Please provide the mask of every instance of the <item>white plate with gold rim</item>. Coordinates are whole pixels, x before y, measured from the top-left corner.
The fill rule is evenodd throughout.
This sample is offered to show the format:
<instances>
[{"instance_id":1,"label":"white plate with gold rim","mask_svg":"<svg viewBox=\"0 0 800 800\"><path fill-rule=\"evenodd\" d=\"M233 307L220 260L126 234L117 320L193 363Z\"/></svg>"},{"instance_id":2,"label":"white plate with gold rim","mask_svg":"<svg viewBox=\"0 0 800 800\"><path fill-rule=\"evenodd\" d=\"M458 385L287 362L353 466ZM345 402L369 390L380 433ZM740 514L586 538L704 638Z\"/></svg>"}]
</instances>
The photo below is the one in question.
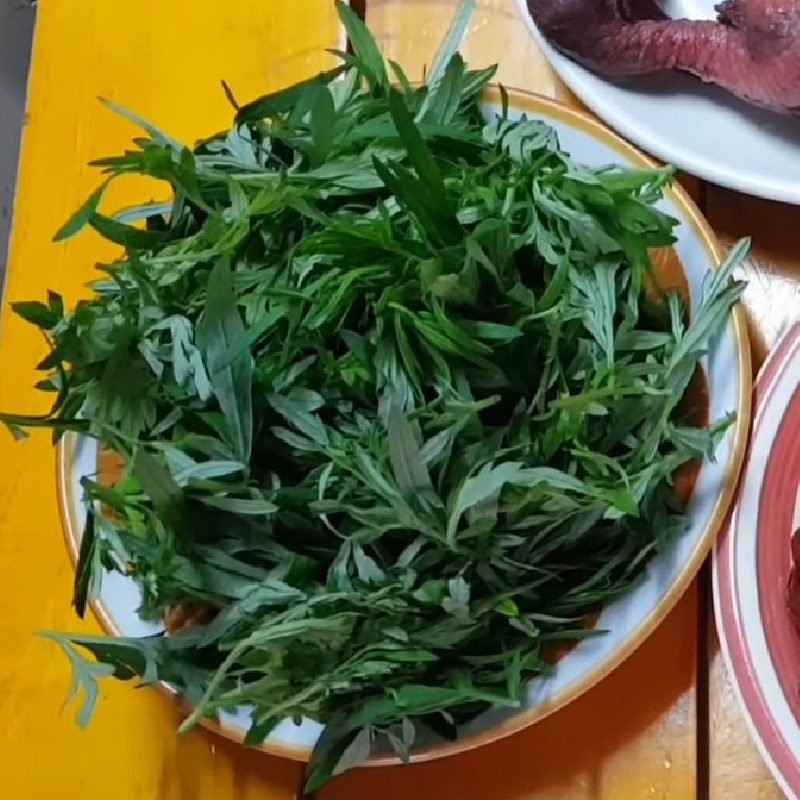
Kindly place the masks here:
<instances>
[{"instance_id":1,"label":"white plate with gold rim","mask_svg":"<svg viewBox=\"0 0 800 800\"><path fill-rule=\"evenodd\" d=\"M800 204L800 119L796 116L782 115L752 106L717 87L706 84L688 75L674 72L620 79L609 79L595 75L549 46L533 23L526 0L517 0L521 24L525 25L559 76L594 113L626 138L653 155L690 173L720 185L765 198ZM675 18L714 19L717 0L656 0L668 15Z\"/></svg>"},{"instance_id":2,"label":"white plate with gold rim","mask_svg":"<svg viewBox=\"0 0 800 800\"><path fill-rule=\"evenodd\" d=\"M734 411L738 418L718 446L715 462L707 461L701 465L689 509L690 525L686 534L648 564L646 577L636 588L601 612L596 624L609 633L582 641L559 661L554 677L529 682L525 706L520 709L491 711L464 727L457 742L422 740L412 753L412 760L426 760L465 750L513 733L569 703L613 670L653 631L689 585L710 548L732 496L744 450L749 417L750 379L749 347L742 313L737 310L719 337L712 344L704 366L708 383L710 417L714 420ZM646 158L591 118L534 95L512 90L509 94L509 115L543 119L557 131L563 148L578 162L598 166L614 163L634 167L650 166ZM719 265L719 253L710 229L690 199L680 188L669 190L659 206L679 221L674 252L682 265L692 310L699 304L704 276ZM68 435L61 445L59 456L60 502L68 546L74 560L79 545L83 519L80 478L98 471L98 451L93 441ZM116 573L106 574L94 610L107 633L136 637L159 632L160 626L140 620L136 612L140 596L134 580ZM306 761L322 728L310 719L297 726L287 718L272 733L261 748L267 752ZM249 725L249 711L243 707L235 713L221 715L218 723L210 726L225 735L241 741ZM490 88L483 103L487 117L500 111L499 91ZM373 763L387 763L396 760L389 755L374 758Z\"/></svg>"}]
</instances>

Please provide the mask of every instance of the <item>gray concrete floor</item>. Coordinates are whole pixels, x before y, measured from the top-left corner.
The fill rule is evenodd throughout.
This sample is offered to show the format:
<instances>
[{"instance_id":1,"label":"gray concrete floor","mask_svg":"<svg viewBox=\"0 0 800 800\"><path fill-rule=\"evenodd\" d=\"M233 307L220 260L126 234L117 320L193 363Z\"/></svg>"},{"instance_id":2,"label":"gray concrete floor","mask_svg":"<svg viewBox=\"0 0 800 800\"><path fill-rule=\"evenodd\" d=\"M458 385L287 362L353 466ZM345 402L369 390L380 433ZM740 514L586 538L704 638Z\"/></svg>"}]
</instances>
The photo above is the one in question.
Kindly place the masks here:
<instances>
[{"instance_id":1,"label":"gray concrete floor","mask_svg":"<svg viewBox=\"0 0 800 800\"><path fill-rule=\"evenodd\" d=\"M0 295L3 287L9 233L12 215L20 136L24 116L27 78L36 6L28 0L0 0Z\"/></svg>"}]
</instances>

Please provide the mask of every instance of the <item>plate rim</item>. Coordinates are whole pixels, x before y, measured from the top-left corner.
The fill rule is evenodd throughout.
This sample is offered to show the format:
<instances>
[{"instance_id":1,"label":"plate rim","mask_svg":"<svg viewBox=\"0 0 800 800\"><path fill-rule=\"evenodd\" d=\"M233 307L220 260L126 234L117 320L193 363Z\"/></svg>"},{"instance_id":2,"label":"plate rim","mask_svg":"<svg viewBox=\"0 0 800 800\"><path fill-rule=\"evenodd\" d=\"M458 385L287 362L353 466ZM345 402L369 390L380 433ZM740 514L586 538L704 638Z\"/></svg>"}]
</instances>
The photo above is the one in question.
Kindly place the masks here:
<instances>
[{"instance_id":1,"label":"plate rim","mask_svg":"<svg viewBox=\"0 0 800 800\"><path fill-rule=\"evenodd\" d=\"M709 552L728 512L744 458L750 421L752 385L751 354L745 317L741 305L736 305L730 319L736 346L740 379L730 456L719 492L705 528L677 578L656 607L639 624L612 656L600 663L579 681L544 703L495 724L483 731L468 735L451 743L436 743L412 752L409 760L415 763L429 761L467 751L499 740L522 730L566 706L596 685L625 661L652 633L669 613L688 588ZM654 168L657 163L592 116L547 97L523 89L507 88L509 107L530 114L553 118L599 140L636 166ZM77 562L80 527L72 502L74 483L70 469L78 435L68 432L57 445L56 471L58 504L63 535L73 568ZM685 221L709 257L715 270L722 264L721 249L709 224L685 189L676 182L664 192L686 215ZM308 761L312 751L310 747L264 742L256 750L297 761ZM91 599L90 608L106 634L116 636L121 635L100 599ZM204 719L201 724L208 729L236 742L243 743L245 734L210 719ZM482 94L481 102L500 104L503 98L500 86L492 83ZM370 767L401 763L396 756L378 754L366 762ZM156 687L172 698L183 712L189 707L167 684L158 683Z\"/></svg>"},{"instance_id":2,"label":"plate rim","mask_svg":"<svg viewBox=\"0 0 800 800\"><path fill-rule=\"evenodd\" d=\"M548 43L534 22L525 0L516 0L517 9L529 33L556 74L579 99L601 119L622 135L665 162L672 164L697 177L723 187L764 199L782 202L793 205L800 205L800 182L777 182L773 179L742 176L731 168L716 168L700 157L672 146L669 141L660 139L645 128L630 121L630 117L612 101L607 101L604 95L594 94L581 78L583 73L595 77L591 72L562 54Z\"/></svg>"}]
</instances>

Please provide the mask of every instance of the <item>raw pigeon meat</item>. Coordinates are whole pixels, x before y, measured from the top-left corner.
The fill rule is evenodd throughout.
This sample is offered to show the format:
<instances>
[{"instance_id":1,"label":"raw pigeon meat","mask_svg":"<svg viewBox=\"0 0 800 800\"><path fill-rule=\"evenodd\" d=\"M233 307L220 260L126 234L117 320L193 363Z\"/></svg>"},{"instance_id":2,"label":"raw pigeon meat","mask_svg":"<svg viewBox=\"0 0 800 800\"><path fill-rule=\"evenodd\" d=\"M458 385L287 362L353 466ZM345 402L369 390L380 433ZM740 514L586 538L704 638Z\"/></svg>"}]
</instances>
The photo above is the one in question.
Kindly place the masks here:
<instances>
[{"instance_id":1,"label":"raw pigeon meat","mask_svg":"<svg viewBox=\"0 0 800 800\"><path fill-rule=\"evenodd\" d=\"M532 16L542 32L553 45L593 71L606 76L631 76L670 70L680 70L717 85L754 104L781 112L800 113L800 0L727 0L716 7L718 21L701 21L667 18L653 0L527 0Z\"/></svg>"},{"instance_id":2,"label":"raw pigeon meat","mask_svg":"<svg viewBox=\"0 0 800 800\"><path fill-rule=\"evenodd\" d=\"M791 555L792 563L787 590L787 607L792 621L799 634L800 632L800 528L793 535L791 542Z\"/></svg>"}]
</instances>

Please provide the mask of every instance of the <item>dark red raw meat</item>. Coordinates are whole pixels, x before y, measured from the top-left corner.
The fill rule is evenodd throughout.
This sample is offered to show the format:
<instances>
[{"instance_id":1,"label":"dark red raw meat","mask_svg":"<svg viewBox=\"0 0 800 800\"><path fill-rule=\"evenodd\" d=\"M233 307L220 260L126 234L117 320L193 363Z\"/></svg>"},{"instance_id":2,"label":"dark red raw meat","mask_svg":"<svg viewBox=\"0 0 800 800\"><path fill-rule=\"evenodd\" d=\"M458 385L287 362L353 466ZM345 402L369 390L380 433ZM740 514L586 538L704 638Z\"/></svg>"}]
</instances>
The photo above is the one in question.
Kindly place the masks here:
<instances>
[{"instance_id":1,"label":"dark red raw meat","mask_svg":"<svg viewBox=\"0 0 800 800\"><path fill-rule=\"evenodd\" d=\"M787 605L791 619L796 628L800 633L800 529L794 533L791 542L791 549L792 565L789 577L787 596Z\"/></svg>"},{"instance_id":2,"label":"dark red raw meat","mask_svg":"<svg viewBox=\"0 0 800 800\"><path fill-rule=\"evenodd\" d=\"M542 32L553 45L597 73L609 76L630 76L673 70L687 72L707 82L715 84L752 103L777 111L800 113L800 0L727 0L717 7L718 21L699 21L666 18L653 0L527 0L531 14Z\"/></svg>"}]
</instances>

